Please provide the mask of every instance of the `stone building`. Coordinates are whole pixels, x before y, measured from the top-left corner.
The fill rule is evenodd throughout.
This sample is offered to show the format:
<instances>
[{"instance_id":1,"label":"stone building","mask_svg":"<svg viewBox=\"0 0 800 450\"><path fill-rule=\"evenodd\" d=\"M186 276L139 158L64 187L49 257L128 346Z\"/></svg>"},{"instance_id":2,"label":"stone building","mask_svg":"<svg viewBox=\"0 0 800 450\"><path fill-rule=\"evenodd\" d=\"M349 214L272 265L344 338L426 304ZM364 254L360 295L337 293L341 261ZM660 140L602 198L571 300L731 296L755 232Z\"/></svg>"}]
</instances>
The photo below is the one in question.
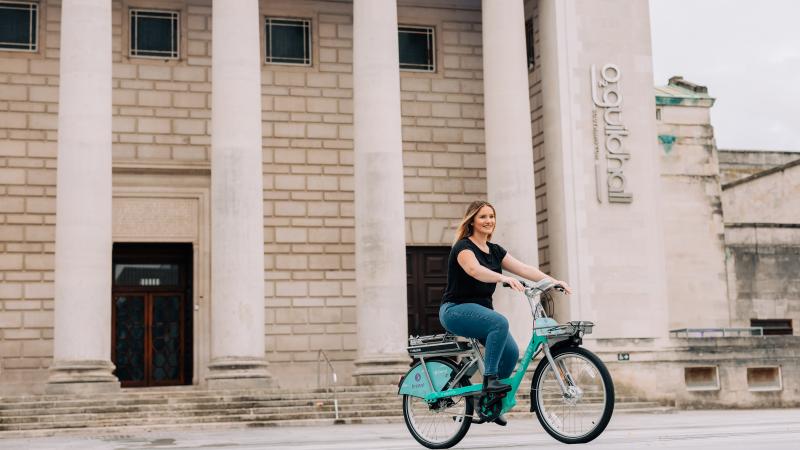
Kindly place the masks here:
<instances>
[{"instance_id":1,"label":"stone building","mask_svg":"<svg viewBox=\"0 0 800 450\"><path fill-rule=\"evenodd\" d=\"M677 81L653 94L648 6L645 1L475 0L269 0L213 3L209 0L0 0L0 7L0 188L0 392L67 392L167 385L304 387L314 383L321 349L348 383L389 383L407 368L406 336L438 331L437 311L445 275L442 270L455 227L469 201L485 197L498 208L498 241L518 257L570 282L577 293L557 301L557 318L592 320L598 324L588 344L608 360L620 387L655 398L674 397L693 354L668 333L675 328L748 326L746 301L729 302L731 269L727 239L741 230L722 217L725 194L744 190L722 184L708 116L712 98ZM499 289L495 305L511 318L513 332L520 342L531 336L527 305ZM794 299L775 312L753 300L759 314L796 314Z\"/></svg>"}]
</instances>

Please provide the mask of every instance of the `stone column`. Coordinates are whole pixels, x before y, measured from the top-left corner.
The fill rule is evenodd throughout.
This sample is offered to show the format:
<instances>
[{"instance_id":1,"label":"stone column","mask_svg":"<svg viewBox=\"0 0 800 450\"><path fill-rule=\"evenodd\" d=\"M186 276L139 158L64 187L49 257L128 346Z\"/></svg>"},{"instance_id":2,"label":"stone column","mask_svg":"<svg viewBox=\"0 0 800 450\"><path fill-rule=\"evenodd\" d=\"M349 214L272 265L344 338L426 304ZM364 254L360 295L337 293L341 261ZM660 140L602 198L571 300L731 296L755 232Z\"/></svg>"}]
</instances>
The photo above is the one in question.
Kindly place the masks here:
<instances>
[{"instance_id":1,"label":"stone column","mask_svg":"<svg viewBox=\"0 0 800 450\"><path fill-rule=\"evenodd\" d=\"M114 367L110 360L111 350L111 281L112 259L111 215L112 207L111 125L112 57L111 0L63 0L62 7L60 50L60 71L55 266L54 358L47 389L51 393L97 391L119 389L119 382L112 372Z\"/></svg>"},{"instance_id":2,"label":"stone column","mask_svg":"<svg viewBox=\"0 0 800 450\"><path fill-rule=\"evenodd\" d=\"M212 14L212 159L211 182L212 187L211 228L211 359L207 380L210 387L246 387L265 386L271 379L265 358L265 328L262 149L261 106L261 80L258 0L245 0L233 2L214 0Z\"/></svg>"},{"instance_id":3,"label":"stone column","mask_svg":"<svg viewBox=\"0 0 800 450\"><path fill-rule=\"evenodd\" d=\"M491 240L503 246L517 259L533 266L538 265L538 252L534 182L533 152L525 34L523 0L483 0L482 9L486 167L488 200L495 206L497 214L497 232ZM496 309L505 314L509 321L512 334L522 347L529 340L532 332L530 308L524 296L499 286L494 296Z\"/></svg>"},{"instance_id":4,"label":"stone column","mask_svg":"<svg viewBox=\"0 0 800 450\"><path fill-rule=\"evenodd\" d=\"M546 170L548 223L551 265L556 276L569 280L576 293L555 306L561 320L594 320L597 324L590 338L662 338L667 336L666 276L660 203L658 158L648 3L635 0L609 0L601 2L566 0L540 0L539 14L542 66L543 115Z\"/></svg>"},{"instance_id":5,"label":"stone column","mask_svg":"<svg viewBox=\"0 0 800 450\"><path fill-rule=\"evenodd\" d=\"M397 12L396 0L354 0L354 42L353 46L355 211L356 269L358 313L358 355L354 377L359 384L393 383L407 368L408 358L406 353L407 319L404 206Z\"/></svg>"}]
</instances>

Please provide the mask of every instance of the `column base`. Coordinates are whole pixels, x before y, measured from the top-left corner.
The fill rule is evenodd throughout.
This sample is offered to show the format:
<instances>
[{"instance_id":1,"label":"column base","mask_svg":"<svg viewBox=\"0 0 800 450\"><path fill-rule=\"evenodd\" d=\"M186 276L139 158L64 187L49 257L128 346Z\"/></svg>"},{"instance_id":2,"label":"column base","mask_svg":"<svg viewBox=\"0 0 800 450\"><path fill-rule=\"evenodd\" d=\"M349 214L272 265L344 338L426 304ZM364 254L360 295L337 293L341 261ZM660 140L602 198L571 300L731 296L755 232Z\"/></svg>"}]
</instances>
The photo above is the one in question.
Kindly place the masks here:
<instances>
[{"instance_id":1,"label":"column base","mask_svg":"<svg viewBox=\"0 0 800 450\"><path fill-rule=\"evenodd\" d=\"M398 384L400 377L406 373L409 369L411 360L406 354L395 354L391 355L371 355L359 358L354 363L356 367L353 376L356 384L364 386L371 385L394 385Z\"/></svg>"},{"instance_id":2,"label":"column base","mask_svg":"<svg viewBox=\"0 0 800 450\"><path fill-rule=\"evenodd\" d=\"M115 367L110 361L96 360L81 360L79 361L55 361L50 368L50 375L45 390L46 394L85 394L119 391L121 382L112 374Z\"/></svg>"},{"instance_id":3,"label":"column base","mask_svg":"<svg viewBox=\"0 0 800 450\"><path fill-rule=\"evenodd\" d=\"M277 387L277 383L267 369L268 363L262 358L231 357L229 358L216 358L209 365L209 373L206 377L206 382L209 389L260 389Z\"/></svg>"}]
</instances>

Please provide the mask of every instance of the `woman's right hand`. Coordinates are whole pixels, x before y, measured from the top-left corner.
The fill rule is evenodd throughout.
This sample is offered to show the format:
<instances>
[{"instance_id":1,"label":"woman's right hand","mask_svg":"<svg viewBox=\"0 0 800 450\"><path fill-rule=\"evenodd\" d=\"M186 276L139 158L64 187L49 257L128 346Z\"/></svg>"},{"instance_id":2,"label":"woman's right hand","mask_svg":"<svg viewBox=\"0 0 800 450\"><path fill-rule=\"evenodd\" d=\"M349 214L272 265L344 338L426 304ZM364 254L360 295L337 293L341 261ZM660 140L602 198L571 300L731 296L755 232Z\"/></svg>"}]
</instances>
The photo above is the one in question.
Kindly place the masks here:
<instances>
[{"instance_id":1,"label":"woman's right hand","mask_svg":"<svg viewBox=\"0 0 800 450\"><path fill-rule=\"evenodd\" d=\"M509 285L511 288L520 292L524 292L524 287L516 278L505 276L503 276L500 281L501 283Z\"/></svg>"}]
</instances>

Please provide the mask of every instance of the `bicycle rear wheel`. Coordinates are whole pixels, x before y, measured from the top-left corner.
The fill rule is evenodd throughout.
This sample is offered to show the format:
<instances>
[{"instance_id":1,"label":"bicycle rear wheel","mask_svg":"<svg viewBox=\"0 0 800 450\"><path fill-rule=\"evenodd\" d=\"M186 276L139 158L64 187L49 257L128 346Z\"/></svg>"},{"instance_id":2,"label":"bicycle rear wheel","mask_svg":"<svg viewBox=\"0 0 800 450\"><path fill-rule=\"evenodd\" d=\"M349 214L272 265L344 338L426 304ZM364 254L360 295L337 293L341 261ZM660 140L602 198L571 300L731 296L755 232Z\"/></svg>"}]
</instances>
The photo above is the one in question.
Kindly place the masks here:
<instances>
[{"instance_id":1,"label":"bicycle rear wheel","mask_svg":"<svg viewBox=\"0 0 800 450\"><path fill-rule=\"evenodd\" d=\"M449 448L461 441L466 434L470 426L474 407L470 397L455 397L442 399L433 405L428 404L423 398L407 395L403 395L403 413L406 424L411 434L419 443L428 448L435 449ZM450 367L453 372L457 371L456 365L448 359L436 359L435 361ZM469 386L469 380L462 379L460 385ZM412 368L420 365L418 361Z\"/></svg>"},{"instance_id":2,"label":"bicycle rear wheel","mask_svg":"<svg viewBox=\"0 0 800 450\"><path fill-rule=\"evenodd\" d=\"M546 358L541 361L534 373L531 400L534 404L538 420L546 431L557 440L568 444L589 442L601 434L606 427L613 413L614 401L614 386L607 369L601 360L591 352L581 347L565 347L554 351L552 356L571 395L564 395L556 378L556 374Z\"/></svg>"}]
</instances>

